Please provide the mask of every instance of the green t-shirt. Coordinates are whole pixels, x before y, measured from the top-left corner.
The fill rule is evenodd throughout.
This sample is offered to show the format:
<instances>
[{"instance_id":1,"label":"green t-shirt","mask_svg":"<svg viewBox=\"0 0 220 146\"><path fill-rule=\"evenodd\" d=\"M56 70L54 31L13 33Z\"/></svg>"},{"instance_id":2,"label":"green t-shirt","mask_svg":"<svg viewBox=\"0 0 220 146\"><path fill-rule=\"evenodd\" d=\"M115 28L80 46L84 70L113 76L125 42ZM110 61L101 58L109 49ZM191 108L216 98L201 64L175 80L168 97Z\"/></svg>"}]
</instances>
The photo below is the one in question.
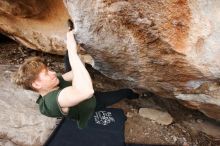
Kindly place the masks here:
<instances>
[{"instance_id":1,"label":"green t-shirt","mask_svg":"<svg viewBox=\"0 0 220 146\"><path fill-rule=\"evenodd\" d=\"M48 116L49 117L63 117L63 116L76 120L79 128L83 128L86 126L89 119L93 113L96 105L96 100L94 96L91 98L80 103L79 104L69 108L69 110L68 114L63 113L58 103L58 96L61 90L64 88L72 85L71 82L66 81L61 77L63 76L58 75L59 83L59 87L58 89L48 93L47 95L43 96L39 96L38 100L35 102L39 104L39 106L40 112L44 115ZM75 95L71 95L69 96L73 96Z\"/></svg>"}]
</instances>

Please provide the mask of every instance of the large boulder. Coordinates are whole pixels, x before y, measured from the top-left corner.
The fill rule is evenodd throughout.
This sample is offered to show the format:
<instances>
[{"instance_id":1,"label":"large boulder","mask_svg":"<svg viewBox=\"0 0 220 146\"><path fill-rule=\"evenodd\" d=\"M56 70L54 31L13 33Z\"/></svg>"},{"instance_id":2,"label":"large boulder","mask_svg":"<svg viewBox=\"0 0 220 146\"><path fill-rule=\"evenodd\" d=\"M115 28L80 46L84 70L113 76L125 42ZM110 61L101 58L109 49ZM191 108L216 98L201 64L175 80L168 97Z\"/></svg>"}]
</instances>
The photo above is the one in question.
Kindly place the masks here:
<instances>
[{"instance_id":1,"label":"large boulder","mask_svg":"<svg viewBox=\"0 0 220 146\"><path fill-rule=\"evenodd\" d=\"M77 39L95 59L95 68L104 74L116 80L121 80L132 87L145 89L165 97L177 98L183 101L185 105L200 110L210 117L220 120L220 90L219 86L220 70L220 60L218 60L220 53L219 43L220 41L220 20L218 18L220 6L220 1L216 0L208 1L210 0L161 0L157 1L135 0L126 1L118 0L65 0L66 6L75 24Z\"/></svg>"},{"instance_id":2,"label":"large boulder","mask_svg":"<svg viewBox=\"0 0 220 146\"><path fill-rule=\"evenodd\" d=\"M65 32L67 31L66 20L70 17L74 20L76 31L76 39L95 60L94 67L105 75L116 80L120 80L131 87L153 92L161 96L171 98L176 98L183 102L186 106L200 110L208 116L220 120L220 96L219 92L220 62L218 58L220 51L218 43L219 42L220 28L218 16L220 7L220 2L217 0L162 0L154 1L138 0L140 1L132 0L127 1L121 0L63 0L58 0L54 1L50 0L41 1L33 0L23 0L17 1L5 0L0 2L0 32L27 46L27 47L57 54L64 54L65 48Z\"/></svg>"},{"instance_id":3,"label":"large boulder","mask_svg":"<svg viewBox=\"0 0 220 146\"><path fill-rule=\"evenodd\" d=\"M0 124L0 146L38 146L42 145L48 138L52 131L55 126L56 119L48 118L44 116L39 112L37 104L35 102L39 96L34 93L26 90L21 89L14 85L11 81L11 76L13 72L17 69L15 66L4 65L0 65L0 93L0 109L1 113Z\"/></svg>"}]
</instances>

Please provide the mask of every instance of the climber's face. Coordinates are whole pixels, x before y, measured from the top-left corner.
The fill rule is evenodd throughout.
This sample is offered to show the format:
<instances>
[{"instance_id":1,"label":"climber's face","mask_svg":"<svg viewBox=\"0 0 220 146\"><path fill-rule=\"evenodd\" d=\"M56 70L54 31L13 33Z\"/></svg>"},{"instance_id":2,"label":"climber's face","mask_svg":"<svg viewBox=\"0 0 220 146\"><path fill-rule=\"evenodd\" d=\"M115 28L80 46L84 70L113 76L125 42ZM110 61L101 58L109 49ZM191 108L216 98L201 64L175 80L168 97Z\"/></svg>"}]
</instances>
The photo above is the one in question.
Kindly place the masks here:
<instances>
[{"instance_id":1,"label":"climber's face","mask_svg":"<svg viewBox=\"0 0 220 146\"><path fill-rule=\"evenodd\" d=\"M56 72L52 71L47 68L43 68L45 69L42 69L37 78L32 84L32 86L36 89L38 90L36 91L49 91L56 87L59 83L59 81L56 75Z\"/></svg>"}]
</instances>

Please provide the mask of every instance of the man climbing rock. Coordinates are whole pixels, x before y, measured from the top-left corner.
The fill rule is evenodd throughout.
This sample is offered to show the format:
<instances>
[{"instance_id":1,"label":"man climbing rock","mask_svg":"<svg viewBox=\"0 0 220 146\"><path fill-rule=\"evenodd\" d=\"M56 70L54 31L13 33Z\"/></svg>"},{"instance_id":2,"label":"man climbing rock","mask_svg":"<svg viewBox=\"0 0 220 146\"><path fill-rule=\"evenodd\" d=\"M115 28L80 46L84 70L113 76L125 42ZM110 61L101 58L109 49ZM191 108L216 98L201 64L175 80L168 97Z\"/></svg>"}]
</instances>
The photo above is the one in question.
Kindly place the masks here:
<instances>
[{"instance_id":1,"label":"man climbing rock","mask_svg":"<svg viewBox=\"0 0 220 146\"><path fill-rule=\"evenodd\" d=\"M135 93L130 89L123 89L115 91L105 92L94 92L92 81L88 72L81 61L77 53L77 45L73 34L73 30L67 32L67 48L68 52L69 60L72 70L62 75L56 73L48 68L44 60L38 57L33 57L26 60L20 67L14 76L14 80L16 84L21 86L26 89L34 91L40 94L40 95L37 101L41 113L49 117L65 117L70 118L76 120L79 128L84 128L87 124L89 119L94 112L117 102L124 98L133 99L140 97L137 93Z\"/></svg>"}]
</instances>

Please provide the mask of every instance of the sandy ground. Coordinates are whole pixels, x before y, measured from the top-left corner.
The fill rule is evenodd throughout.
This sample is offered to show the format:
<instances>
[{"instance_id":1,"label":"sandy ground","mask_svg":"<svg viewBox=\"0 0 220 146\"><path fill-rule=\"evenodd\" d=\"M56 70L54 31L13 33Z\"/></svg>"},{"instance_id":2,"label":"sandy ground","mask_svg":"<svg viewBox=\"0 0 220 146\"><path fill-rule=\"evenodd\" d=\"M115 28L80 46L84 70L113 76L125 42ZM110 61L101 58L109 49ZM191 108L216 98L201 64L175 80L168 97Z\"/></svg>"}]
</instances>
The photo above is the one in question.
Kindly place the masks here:
<instances>
[{"instance_id":1,"label":"sandy ground","mask_svg":"<svg viewBox=\"0 0 220 146\"><path fill-rule=\"evenodd\" d=\"M188 109L183 106L176 101L171 99L165 99L152 94L148 94L143 97L139 99L135 100L124 100L113 106L118 107L123 109L128 118L126 122L125 129L125 139L127 143L152 144L176 145L193 146L220 146L220 140L205 133L197 130L192 130L186 123L198 123L202 121L208 121L218 125L219 123L213 120L206 117L200 112ZM0 64L13 64L18 65L22 63L25 58L32 56L40 56L46 59L50 67L54 70L61 73L64 71L63 62L63 56L53 55L44 53L26 48L12 41L5 39L6 40L1 39L0 44L0 48L1 52L0 57ZM142 107L155 108L160 110L167 111L174 118L174 122L167 126L158 124L154 121L141 117L138 113L139 108L144 108ZM90 73L94 83L95 90L100 90L105 91L117 89L122 86L126 86L112 80L102 75L87 65L87 69L88 69Z\"/></svg>"}]
</instances>

